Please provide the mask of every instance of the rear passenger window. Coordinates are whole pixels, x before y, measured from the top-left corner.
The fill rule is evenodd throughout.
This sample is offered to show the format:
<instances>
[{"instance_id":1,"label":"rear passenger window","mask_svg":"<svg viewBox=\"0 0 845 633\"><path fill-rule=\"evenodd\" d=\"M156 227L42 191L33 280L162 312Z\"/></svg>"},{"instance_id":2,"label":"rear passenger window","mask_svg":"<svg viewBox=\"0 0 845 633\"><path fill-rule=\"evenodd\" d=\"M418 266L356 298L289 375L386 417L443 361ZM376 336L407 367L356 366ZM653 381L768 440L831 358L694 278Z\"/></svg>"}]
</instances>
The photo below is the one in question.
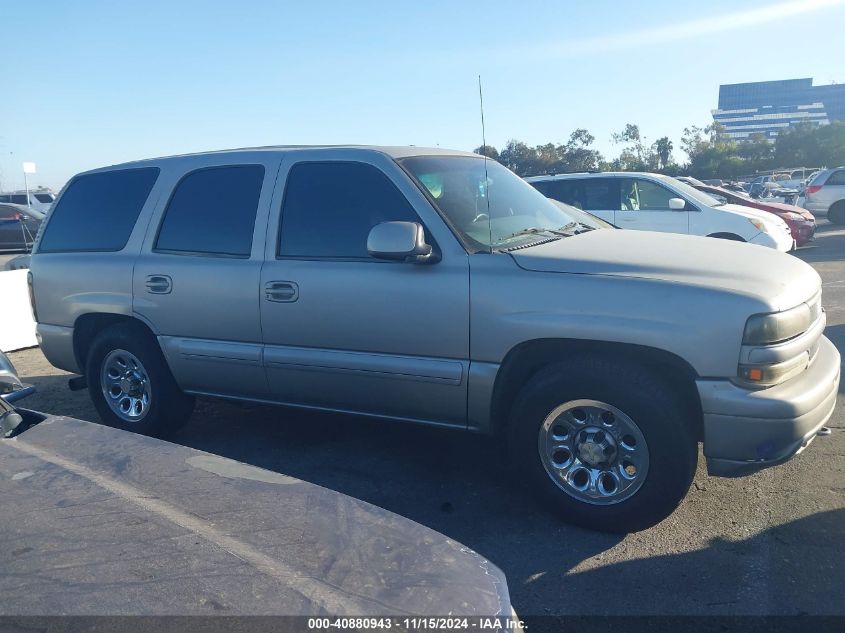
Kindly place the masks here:
<instances>
[{"instance_id":1,"label":"rear passenger window","mask_svg":"<svg viewBox=\"0 0 845 633\"><path fill-rule=\"evenodd\" d=\"M538 190L546 196L553 199L570 205L579 208L583 208L583 204L580 193L581 188L579 181L566 179L561 180L547 181L532 183Z\"/></svg>"},{"instance_id":2,"label":"rear passenger window","mask_svg":"<svg viewBox=\"0 0 845 633\"><path fill-rule=\"evenodd\" d=\"M841 170L831 174L825 184L830 185L845 185L845 170Z\"/></svg>"},{"instance_id":3,"label":"rear passenger window","mask_svg":"<svg viewBox=\"0 0 845 633\"><path fill-rule=\"evenodd\" d=\"M367 239L371 228L380 223L390 221L402 221L419 222L418 217L405 197L378 168L363 163L345 162L323 163L312 162L294 165L288 175L282 212L282 223L279 248L279 255L287 257L342 258L368 258Z\"/></svg>"},{"instance_id":4,"label":"rear passenger window","mask_svg":"<svg viewBox=\"0 0 845 633\"><path fill-rule=\"evenodd\" d=\"M239 257L249 257L251 251L254 228L259 199L264 176L264 167L259 165L246 165L208 168L189 173L178 184L168 204L155 245L155 250L195 254L209 254Z\"/></svg>"},{"instance_id":5,"label":"rear passenger window","mask_svg":"<svg viewBox=\"0 0 845 633\"><path fill-rule=\"evenodd\" d=\"M141 211L159 174L158 167L109 171L80 176L72 181L53 210L39 246L39 252L105 251L118 251L124 248Z\"/></svg>"},{"instance_id":6,"label":"rear passenger window","mask_svg":"<svg viewBox=\"0 0 845 633\"><path fill-rule=\"evenodd\" d=\"M582 209L587 210L618 210L620 207L620 192L618 180L611 178L589 178L582 181L583 188L581 197Z\"/></svg>"}]
</instances>

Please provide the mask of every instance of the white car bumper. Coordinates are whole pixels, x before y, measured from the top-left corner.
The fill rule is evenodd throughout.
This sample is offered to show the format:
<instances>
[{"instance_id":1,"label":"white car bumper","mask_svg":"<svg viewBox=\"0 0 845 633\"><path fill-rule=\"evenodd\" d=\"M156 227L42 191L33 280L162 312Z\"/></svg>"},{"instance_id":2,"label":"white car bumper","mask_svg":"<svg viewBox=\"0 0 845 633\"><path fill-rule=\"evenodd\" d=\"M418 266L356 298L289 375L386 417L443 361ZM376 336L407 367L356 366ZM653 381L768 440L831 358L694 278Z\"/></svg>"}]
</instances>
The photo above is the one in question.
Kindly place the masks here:
<instances>
[{"instance_id":1,"label":"white car bumper","mask_svg":"<svg viewBox=\"0 0 845 633\"><path fill-rule=\"evenodd\" d=\"M796 246L795 241L789 233L767 233L761 232L749 240L749 242L778 250L782 252L788 252L794 250Z\"/></svg>"}]
</instances>

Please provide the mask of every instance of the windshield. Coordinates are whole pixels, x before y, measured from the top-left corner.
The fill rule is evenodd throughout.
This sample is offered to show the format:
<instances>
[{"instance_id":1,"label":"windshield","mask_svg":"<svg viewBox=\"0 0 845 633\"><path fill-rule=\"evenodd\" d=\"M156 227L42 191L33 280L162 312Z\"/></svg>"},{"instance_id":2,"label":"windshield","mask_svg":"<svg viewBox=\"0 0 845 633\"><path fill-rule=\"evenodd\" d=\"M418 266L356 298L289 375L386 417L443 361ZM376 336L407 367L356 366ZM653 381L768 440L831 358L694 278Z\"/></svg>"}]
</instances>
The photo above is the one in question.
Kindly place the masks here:
<instances>
[{"instance_id":1,"label":"windshield","mask_svg":"<svg viewBox=\"0 0 845 633\"><path fill-rule=\"evenodd\" d=\"M552 232L567 227L570 231L572 223L581 221L558 207L523 180L495 161L465 156L406 157L399 162L430 196L440 212L465 239L474 245L489 248L508 248L538 239L554 237Z\"/></svg>"},{"instance_id":2,"label":"windshield","mask_svg":"<svg viewBox=\"0 0 845 633\"><path fill-rule=\"evenodd\" d=\"M676 189L680 193L689 198L705 206L712 207L722 206L724 203L718 200L712 196L674 178L660 175L655 176Z\"/></svg>"}]
</instances>

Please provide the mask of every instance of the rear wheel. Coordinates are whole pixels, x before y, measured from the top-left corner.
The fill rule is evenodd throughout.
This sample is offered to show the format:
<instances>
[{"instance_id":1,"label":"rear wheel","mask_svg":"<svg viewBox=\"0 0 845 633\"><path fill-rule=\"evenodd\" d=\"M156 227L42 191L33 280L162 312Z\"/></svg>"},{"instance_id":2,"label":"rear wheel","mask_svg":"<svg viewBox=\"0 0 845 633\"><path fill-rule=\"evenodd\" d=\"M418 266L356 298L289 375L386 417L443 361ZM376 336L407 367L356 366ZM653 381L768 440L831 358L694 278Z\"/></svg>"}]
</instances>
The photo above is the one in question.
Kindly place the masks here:
<instances>
[{"instance_id":1,"label":"rear wheel","mask_svg":"<svg viewBox=\"0 0 845 633\"><path fill-rule=\"evenodd\" d=\"M187 422L192 412L194 400L179 390L154 337L140 325L118 324L103 331L95 338L88 356L86 372L90 396L102 420L107 425L147 435L162 436L175 432Z\"/></svg>"},{"instance_id":2,"label":"rear wheel","mask_svg":"<svg viewBox=\"0 0 845 633\"><path fill-rule=\"evenodd\" d=\"M612 532L632 532L652 526L671 514L686 494L696 469L698 452L697 443L684 404L658 375L636 364L594 358L566 361L549 366L534 376L518 396L511 414L509 446L512 463L545 505L568 521L589 528Z\"/></svg>"},{"instance_id":3,"label":"rear wheel","mask_svg":"<svg viewBox=\"0 0 845 633\"><path fill-rule=\"evenodd\" d=\"M830 207L827 218L830 222L836 224L845 224L845 201L839 201Z\"/></svg>"}]
</instances>

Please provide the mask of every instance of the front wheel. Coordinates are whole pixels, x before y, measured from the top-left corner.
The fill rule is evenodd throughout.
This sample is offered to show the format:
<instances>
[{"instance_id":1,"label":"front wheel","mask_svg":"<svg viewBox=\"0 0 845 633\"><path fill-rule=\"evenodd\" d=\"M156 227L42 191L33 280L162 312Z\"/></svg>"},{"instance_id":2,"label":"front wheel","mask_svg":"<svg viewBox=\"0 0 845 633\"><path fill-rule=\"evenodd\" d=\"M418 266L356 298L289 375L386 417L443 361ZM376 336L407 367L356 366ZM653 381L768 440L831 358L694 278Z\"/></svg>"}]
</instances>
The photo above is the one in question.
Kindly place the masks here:
<instances>
[{"instance_id":1,"label":"front wheel","mask_svg":"<svg viewBox=\"0 0 845 633\"><path fill-rule=\"evenodd\" d=\"M667 383L656 374L635 364L595 358L566 361L549 366L534 376L521 392L512 409L509 444L512 462L545 506L562 515L565 520L588 528L611 532L632 532L652 526L671 514L686 494L696 469L698 452L696 439L685 407Z\"/></svg>"},{"instance_id":2,"label":"front wheel","mask_svg":"<svg viewBox=\"0 0 845 633\"><path fill-rule=\"evenodd\" d=\"M162 436L175 432L187 422L193 409L194 400L178 388L154 337L142 327L131 324L119 324L106 329L97 336L88 355L86 373L90 396L103 422L110 426L147 435Z\"/></svg>"}]
</instances>

